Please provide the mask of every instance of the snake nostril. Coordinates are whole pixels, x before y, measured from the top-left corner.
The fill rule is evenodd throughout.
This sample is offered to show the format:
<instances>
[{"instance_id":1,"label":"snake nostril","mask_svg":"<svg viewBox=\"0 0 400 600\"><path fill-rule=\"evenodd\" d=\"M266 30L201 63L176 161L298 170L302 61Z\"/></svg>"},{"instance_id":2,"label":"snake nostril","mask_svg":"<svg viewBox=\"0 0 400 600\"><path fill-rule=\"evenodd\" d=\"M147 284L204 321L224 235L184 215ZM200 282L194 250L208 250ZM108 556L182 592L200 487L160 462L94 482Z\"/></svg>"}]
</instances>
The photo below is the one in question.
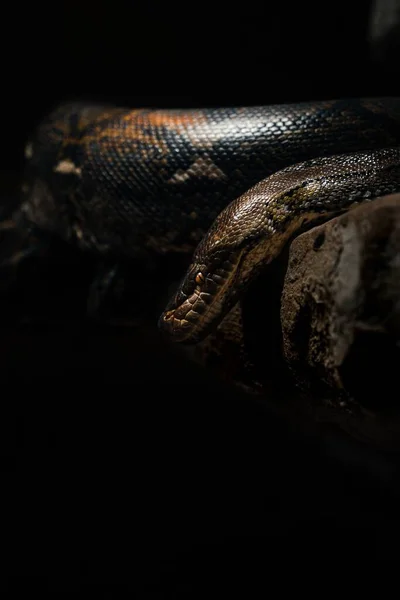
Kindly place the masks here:
<instances>
[{"instance_id":1,"label":"snake nostril","mask_svg":"<svg viewBox=\"0 0 400 600\"><path fill-rule=\"evenodd\" d=\"M170 311L166 311L163 315L163 320L165 321L169 321L173 318L174 314L175 311L173 310L168 310Z\"/></svg>"}]
</instances>

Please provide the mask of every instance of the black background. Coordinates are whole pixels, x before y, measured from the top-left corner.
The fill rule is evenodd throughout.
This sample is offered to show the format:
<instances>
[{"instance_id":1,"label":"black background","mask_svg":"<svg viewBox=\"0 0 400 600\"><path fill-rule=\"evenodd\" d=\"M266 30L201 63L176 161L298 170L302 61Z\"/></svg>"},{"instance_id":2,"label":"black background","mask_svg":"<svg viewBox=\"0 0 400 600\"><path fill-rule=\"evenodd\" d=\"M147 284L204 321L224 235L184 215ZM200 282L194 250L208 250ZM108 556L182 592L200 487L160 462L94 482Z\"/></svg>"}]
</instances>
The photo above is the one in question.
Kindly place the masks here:
<instances>
[{"instance_id":1,"label":"black background","mask_svg":"<svg viewBox=\"0 0 400 600\"><path fill-rule=\"evenodd\" d=\"M4 415L2 419L3 459L3 545L8 559L3 564L5 585L43 591L136 591L140 597L163 597L169 593L216 589L216 581L229 595L239 583L255 583L268 593L276 570L291 570L294 564L372 559L397 560L397 459L325 431L304 432L252 398L223 386L163 346L154 327L121 332L67 321L67 327L42 326L34 331L4 327L1 349ZM24 140L39 118L61 101L82 98L138 106L188 106L256 104L346 96L397 94L397 57L389 55L383 62L373 62L367 34L370 3L268 3L218 6L192 2L177 10L130 2L97 3L69 1L42 7L9 7L3 18L3 91L2 196L12 195L19 178Z\"/></svg>"}]
</instances>

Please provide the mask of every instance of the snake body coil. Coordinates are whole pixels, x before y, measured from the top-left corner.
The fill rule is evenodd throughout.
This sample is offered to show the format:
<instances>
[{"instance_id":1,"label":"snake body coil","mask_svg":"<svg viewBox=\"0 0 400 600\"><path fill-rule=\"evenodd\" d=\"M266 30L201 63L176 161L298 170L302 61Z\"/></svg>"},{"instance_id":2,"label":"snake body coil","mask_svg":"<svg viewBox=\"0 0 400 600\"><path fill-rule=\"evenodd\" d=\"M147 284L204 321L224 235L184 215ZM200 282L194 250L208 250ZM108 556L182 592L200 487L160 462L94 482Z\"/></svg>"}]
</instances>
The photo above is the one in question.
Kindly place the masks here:
<instances>
[{"instance_id":1,"label":"snake body coil","mask_svg":"<svg viewBox=\"0 0 400 600\"><path fill-rule=\"evenodd\" d=\"M223 317L234 305L248 285L280 252L293 233L307 226L314 220L339 214L370 198L400 191L400 147L383 150L337 155L294 165L276 173L257 184L222 211L196 250L187 274L160 320L160 325L167 330L176 341L197 341L206 335L212 326L219 323Z\"/></svg>"},{"instance_id":2,"label":"snake body coil","mask_svg":"<svg viewBox=\"0 0 400 600\"><path fill-rule=\"evenodd\" d=\"M289 235L306 219L340 212L364 197L397 190L399 186L400 100L392 98L358 100L354 99L262 107L186 110L163 110L112 108L70 104L57 109L42 123L26 148L27 169L20 215L29 222L85 249L118 257L134 257L174 252L191 254L214 221L210 231L197 250L188 274L161 320L162 326L177 339L195 340L205 334L209 326L217 321L238 296L230 290L241 289L269 254L272 259ZM325 158L348 152L347 158ZM291 165L316 159L298 168ZM271 175L269 181L258 183Z\"/></svg>"}]
</instances>

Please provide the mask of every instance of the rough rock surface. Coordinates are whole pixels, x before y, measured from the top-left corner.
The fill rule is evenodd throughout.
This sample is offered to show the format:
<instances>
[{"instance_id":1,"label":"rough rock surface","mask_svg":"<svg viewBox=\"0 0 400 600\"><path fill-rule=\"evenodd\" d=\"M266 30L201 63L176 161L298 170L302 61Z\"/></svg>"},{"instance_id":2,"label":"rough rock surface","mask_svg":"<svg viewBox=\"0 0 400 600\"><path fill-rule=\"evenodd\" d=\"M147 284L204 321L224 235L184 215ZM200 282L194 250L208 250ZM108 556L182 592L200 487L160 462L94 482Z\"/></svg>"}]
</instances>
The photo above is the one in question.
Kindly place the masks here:
<instances>
[{"instance_id":1,"label":"rough rock surface","mask_svg":"<svg viewBox=\"0 0 400 600\"><path fill-rule=\"evenodd\" d=\"M243 299L212 334L192 350L197 361L223 378L260 395L271 405L296 419L311 420L338 425L353 435L366 441L400 448L400 401L398 374L400 363L400 194L376 199L295 238L278 261L274 261L250 288ZM299 384L295 393L293 382Z\"/></svg>"},{"instance_id":2,"label":"rough rock surface","mask_svg":"<svg viewBox=\"0 0 400 600\"><path fill-rule=\"evenodd\" d=\"M332 407L353 413L361 412L373 418L375 427L377 420L396 436L400 434L400 387L398 375L400 364L400 194L374 200L303 234L292 242L281 301L281 314L283 353L298 381L313 394L329 398L329 403Z\"/></svg>"}]
</instances>

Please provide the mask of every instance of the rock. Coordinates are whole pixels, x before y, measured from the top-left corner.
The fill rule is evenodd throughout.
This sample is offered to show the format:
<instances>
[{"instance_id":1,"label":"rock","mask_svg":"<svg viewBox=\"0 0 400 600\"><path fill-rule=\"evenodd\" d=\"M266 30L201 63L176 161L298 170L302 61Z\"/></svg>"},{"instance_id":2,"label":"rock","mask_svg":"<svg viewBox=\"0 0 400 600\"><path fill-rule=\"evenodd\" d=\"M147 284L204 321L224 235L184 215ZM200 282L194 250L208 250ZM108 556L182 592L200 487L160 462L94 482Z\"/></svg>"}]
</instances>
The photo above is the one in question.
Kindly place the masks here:
<instances>
[{"instance_id":1,"label":"rock","mask_svg":"<svg viewBox=\"0 0 400 600\"><path fill-rule=\"evenodd\" d=\"M300 385L316 397L328 399L327 406L354 414L360 412L373 418L376 426L377 421L396 436L400 433L400 388L398 374L400 363L400 193L374 200L305 233L296 238L290 246L288 265L281 300L281 314L283 353Z\"/></svg>"},{"instance_id":2,"label":"rock","mask_svg":"<svg viewBox=\"0 0 400 600\"><path fill-rule=\"evenodd\" d=\"M400 44L399 40L400 26L400 13L398 0L374 0L370 8L369 22L367 28L367 40L370 51L370 55L374 65L377 65L389 72L395 72L396 67L400 54Z\"/></svg>"},{"instance_id":3,"label":"rock","mask_svg":"<svg viewBox=\"0 0 400 600\"><path fill-rule=\"evenodd\" d=\"M187 356L224 380L254 394L272 410L296 423L315 423L325 427L338 427L357 438L390 449L400 449L400 398L397 371L400 365L400 194L376 199L296 237L277 260L272 262L213 333L196 346L181 348Z\"/></svg>"}]
</instances>

